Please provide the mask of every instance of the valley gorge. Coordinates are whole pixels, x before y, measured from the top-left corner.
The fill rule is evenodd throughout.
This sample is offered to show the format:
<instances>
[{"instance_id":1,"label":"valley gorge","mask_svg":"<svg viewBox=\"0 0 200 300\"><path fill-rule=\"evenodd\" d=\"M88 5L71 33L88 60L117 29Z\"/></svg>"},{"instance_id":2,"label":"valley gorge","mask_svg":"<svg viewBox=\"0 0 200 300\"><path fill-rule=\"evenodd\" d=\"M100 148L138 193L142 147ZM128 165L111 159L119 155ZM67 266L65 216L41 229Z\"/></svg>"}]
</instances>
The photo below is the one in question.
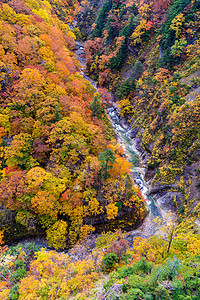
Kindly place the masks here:
<instances>
[{"instance_id":1,"label":"valley gorge","mask_svg":"<svg viewBox=\"0 0 200 300\"><path fill-rule=\"evenodd\" d=\"M0 2L0 299L11 300L196 300L200 298L200 152L200 49L199 44L200 32L199 19L200 5L198 0L151 1L147 0L54 0L10 0Z\"/></svg>"}]
</instances>

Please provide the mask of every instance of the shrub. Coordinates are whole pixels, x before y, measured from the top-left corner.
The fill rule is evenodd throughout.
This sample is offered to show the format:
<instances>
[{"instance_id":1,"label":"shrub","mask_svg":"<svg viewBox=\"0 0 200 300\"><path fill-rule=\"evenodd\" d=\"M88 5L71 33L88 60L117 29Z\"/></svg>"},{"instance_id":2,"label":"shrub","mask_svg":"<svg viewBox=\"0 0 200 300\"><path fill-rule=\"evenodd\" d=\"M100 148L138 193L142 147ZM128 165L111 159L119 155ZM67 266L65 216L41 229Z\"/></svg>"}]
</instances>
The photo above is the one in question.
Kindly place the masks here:
<instances>
[{"instance_id":1,"label":"shrub","mask_svg":"<svg viewBox=\"0 0 200 300\"><path fill-rule=\"evenodd\" d=\"M135 264L134 264L133 268L133 272L136 274L141 274L145 273L147 274L151 271L152 267L152 264L147 262L145 259L146 258L142 258L140 261Z\"/></svg>"},{"instance_id":2,"label":"shrub","mask_svg":"<svg viewBox=\"0 0 200 300\"><path fill-rule=\"evenodd\" d=\"M26 270L24 268L20 267L18 269L12 273L11 278L12 281L15 282L19 281L21 278L25 277L26 273Z\"/></svg>"},{"instance_id":3,"label":"shrub","mask_svg":"<svg viewBox=\"0 0 200 300\"><path fill-rule=\"evenodd\" d=\"M114 266L117 263L118 259L117 255L114 253L108 253L104 258L102 262L102 270L106 271L106 272L111 270Z\"/></svg>"},{"instance_id":4,"label":"shrub","mask_svg":"<svg viewBox=\"0 0 200 300\"><path fill-rule=\"evenodd\" d=\"M19 296L18 291L19 286L20 285L16 284L11 288L9 295L9 299L12 300L18 300Z\"/></svg>"}]
</instances>

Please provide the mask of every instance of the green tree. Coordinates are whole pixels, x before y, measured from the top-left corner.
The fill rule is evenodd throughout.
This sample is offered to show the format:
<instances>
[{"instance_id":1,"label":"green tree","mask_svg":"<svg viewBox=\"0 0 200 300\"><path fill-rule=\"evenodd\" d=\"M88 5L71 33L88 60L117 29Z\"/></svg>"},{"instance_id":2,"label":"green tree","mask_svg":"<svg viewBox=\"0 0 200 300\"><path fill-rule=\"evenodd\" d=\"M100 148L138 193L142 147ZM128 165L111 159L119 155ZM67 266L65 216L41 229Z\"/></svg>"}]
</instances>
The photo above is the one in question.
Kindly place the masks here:
<instances>
[{"instance_id":1,"label":"green tree","mask_svg":"<svg viewBox=\"0 0 200 300\"><path fill-rule=\"evenodd\" d=\"M99 118L97 119L102 119L102 116L104 112L104 110L100 103L100 97L97 93L94 97L94 101L90 104L90 109L92 112L92 118L95 117Z\"/></svg>"},{"instance_id":2,"label":"green tree","mask_svg":"<svg viewBox=\"0 0 200 300\"><path fill-rule=\"evenodd\" d=\"M113 168L113 164L116 158L115 159L114 152L112 150L108 149L104 150L106 151L100 153L99 157L101 169L101 175L104 180L106 180L109 176L108 170Z\"/></svg>"}]
</instances>

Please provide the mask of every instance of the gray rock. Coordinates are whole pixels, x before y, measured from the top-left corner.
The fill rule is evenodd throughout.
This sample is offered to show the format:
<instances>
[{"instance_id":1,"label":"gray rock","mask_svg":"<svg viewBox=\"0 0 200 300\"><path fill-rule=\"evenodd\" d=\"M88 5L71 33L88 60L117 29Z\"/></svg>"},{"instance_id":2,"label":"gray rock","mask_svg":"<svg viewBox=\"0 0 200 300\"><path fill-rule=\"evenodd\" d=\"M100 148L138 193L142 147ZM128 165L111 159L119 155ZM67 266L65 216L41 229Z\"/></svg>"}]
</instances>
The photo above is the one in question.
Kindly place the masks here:
<instances>
[{"instance_id":1,"label":"gray rock","mask_svg":"<svg viewBox=\"0 0 200 300\"><path fill-rule=\"evenodd\" d=\"M99 298L97 299L100 300L113 300L119 297L120 297L120 296L122 292L122 284L115 284L105 293L101 294Z\"/></svg>"}]
</instances>

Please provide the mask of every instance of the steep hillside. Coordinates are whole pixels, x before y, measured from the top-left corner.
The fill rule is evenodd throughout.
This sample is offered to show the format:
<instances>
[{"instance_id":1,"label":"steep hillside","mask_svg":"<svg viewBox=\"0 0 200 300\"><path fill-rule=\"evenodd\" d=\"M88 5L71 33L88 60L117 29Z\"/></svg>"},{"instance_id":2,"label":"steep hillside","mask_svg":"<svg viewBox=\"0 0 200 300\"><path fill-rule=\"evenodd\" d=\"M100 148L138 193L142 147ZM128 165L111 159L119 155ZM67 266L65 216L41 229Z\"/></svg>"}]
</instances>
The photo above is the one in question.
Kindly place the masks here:
<instances>
[{"instance_id":1,"label":"steep hillside","mask_svg":"<svg viewBox=\"0 0 200 300\"><path fill-rule=\"evenodd\" d=\"M140 192L128 175L130 165L124 157L123 150L116 143L115 137L102 103L91 84L80 75L80 65L73 52L75 45L75 35L68 25L74 21L74 14L80 9L77 1L16 1L0 2L0 89L0 198L1 205L0 216L0 229L4 232L5 241L9 242L28 236L46 235L49 245L57 249L65 248L94 231L108 230L120 227L128 228L138 226L146 214L145 206ZM124 220L129 217L129 223Z\"/></svg>"},{"instance_id":2,"label":"steep hillside","mask_svg":"<svg viewBox=\"0 0 200 300\"><path fill-rule=\"evenodd\" d=\"M166 207L177 206L180 211L184 203L190 200L199 201L200 164L199 135L200 130L199 89L199 50L199 13L200 5L199 1L176 0L172 1L104 1L93 25L91 33L85 44L87 74L97 81L100 86L106 87L116 94L122 115L132 126L132 138L136 140L136 144L141 154L146 152L145 161L147 166L146 173L146 178L150 186L150 193L154 194L159 197Z\"/></svg>"},{"instance_id":3,"label":"steep hillside","mask_svg":"<svg viewBox=\"0 0 200 300\"><path fill-rule=\"evenodd\" d=\"M174 300L178 299L183 300L198 300L200 296L200 258L199 253L200 235L195 233L188 223L184 222L182 227L167 224L163 224L164 238L160 236L154 236L148 239L135 238L133 247L131 247L125 235L120 232L103 234L96 239L92 238L89 243L78 244L67 253L61 253L39 249L36 245L31 243L24 245L20 244L9 248L1 248L1 253L0 280L0 298L6 300L54 299L64 300L68 299L91 300L103 299L124 300Z\"/></svg>"},{"instance_id":4,"label":"steep hillside","mask_svg":"<svg viewBox=\"0 0 200 300\"><path fill-rule=\"evenodd\" d=\"M5 300L134 300L200 300L200 236L199 232L200 206L200 150L200 113L199 109L200 71L199 23L200 1L180 0L149 1L145 0L86 0L82 1L68 0L11 0L0 2L0 249L0 299ZM132 179L133 168L126 158L121 145L117 144L113 129L105 112L106 97L115 114L117 110L115 100L120 108L121 118L116 114L118 128L123 123L141 156L145 170L145 177L149 184L149 192L158 198L160 205L176 210L174 215L166 214L164 218L151 218L155 235L142 235L143 226L129 234L124 231L137 228L143 221L147 213L142 194ZM86 72L100 87L98 94L91 83L82 76L83 68L74 54L76 46L83 48L81 41L85 40ZM48 248L42 248L41 237L48 243ZM31 238L35 243L24 241L27 237ZM112 92L113 98L109 95L108 91Z\"/></svg>"}]
</instances>

